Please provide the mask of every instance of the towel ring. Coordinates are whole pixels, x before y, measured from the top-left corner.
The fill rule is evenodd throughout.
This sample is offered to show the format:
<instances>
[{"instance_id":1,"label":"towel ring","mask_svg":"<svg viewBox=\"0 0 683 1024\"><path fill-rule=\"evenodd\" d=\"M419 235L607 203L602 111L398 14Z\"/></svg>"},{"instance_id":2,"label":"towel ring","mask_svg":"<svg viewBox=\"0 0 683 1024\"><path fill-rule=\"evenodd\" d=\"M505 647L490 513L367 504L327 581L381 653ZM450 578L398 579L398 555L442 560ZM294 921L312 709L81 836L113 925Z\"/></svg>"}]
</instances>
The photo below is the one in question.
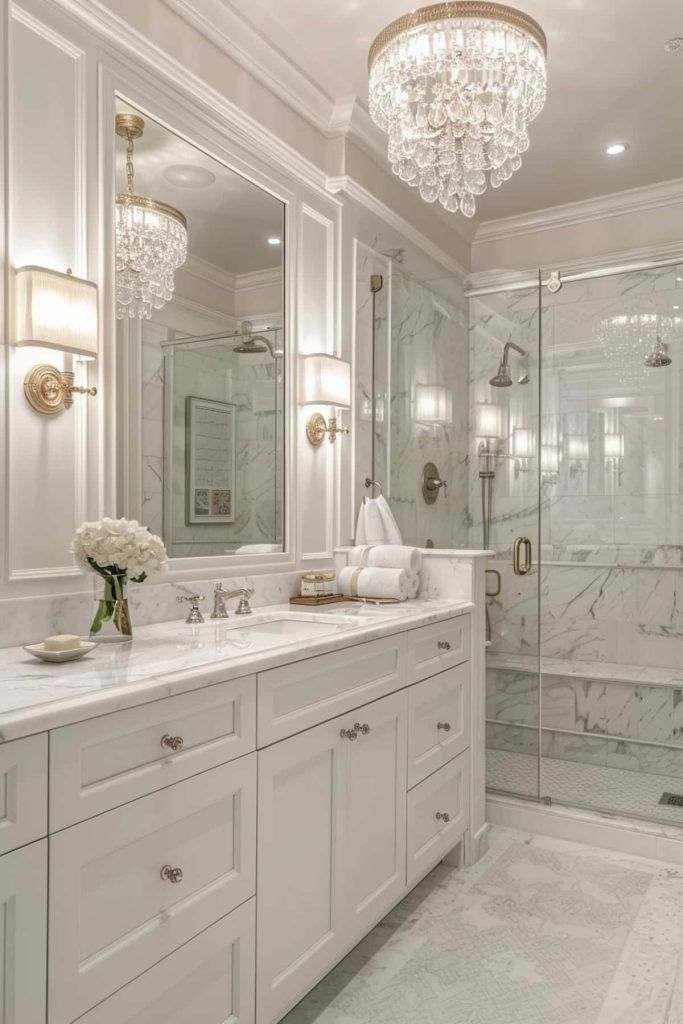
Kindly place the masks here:
<instances>
[{"instance_id":1,"label":"towel ring","mask_svg":"<svg viewBox=\"0 0 683 1024\"><path fill-rule=\"evenodd\" d=\"M382 487L380 483L376 481L371 479L370 477L366 477L364 482L366 488L376 487L378 490L378 497L382 495Z\"/></svg>"}]
</instances>

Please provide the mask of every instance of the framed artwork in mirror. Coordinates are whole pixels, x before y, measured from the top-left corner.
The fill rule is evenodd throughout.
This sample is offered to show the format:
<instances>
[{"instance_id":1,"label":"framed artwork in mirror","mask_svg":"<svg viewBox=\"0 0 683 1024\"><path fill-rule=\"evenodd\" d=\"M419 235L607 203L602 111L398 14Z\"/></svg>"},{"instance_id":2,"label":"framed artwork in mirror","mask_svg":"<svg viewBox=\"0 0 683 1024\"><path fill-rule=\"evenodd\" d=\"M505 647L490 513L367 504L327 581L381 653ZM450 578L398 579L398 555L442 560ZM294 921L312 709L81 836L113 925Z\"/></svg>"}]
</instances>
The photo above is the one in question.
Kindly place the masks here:
<instances>
[{"instance_id":1,"label":"framed artwork in mirror","mask_svg":"<svg viewBox=\"0 0 683 1024\"><path fill-rule=\"evenodd\" d=\"M188 524L205 523L233 523L235 519L235 461L236 407L232 404L189 396L186 400L187 449L187 520Z\"/></svg>"}]
</instances>

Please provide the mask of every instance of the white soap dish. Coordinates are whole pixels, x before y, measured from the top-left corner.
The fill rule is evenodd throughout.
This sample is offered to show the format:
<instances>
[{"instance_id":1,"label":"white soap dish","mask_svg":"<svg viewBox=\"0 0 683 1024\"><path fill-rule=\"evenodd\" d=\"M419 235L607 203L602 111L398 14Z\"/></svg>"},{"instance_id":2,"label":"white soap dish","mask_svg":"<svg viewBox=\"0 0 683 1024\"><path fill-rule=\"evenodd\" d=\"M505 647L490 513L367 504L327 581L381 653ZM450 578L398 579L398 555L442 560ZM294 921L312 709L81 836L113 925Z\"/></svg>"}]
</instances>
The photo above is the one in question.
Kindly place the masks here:
<instances>
[{"instance_id":1,"label":"white soap dish","mask_svg":"<svg viewBox=\"0 0 683 1024\"><path fill-rule=\"evenodd\" d=\"M80 647L75 649L63 651L55 651L45 650L42 643L37 644L25 645L24 650L36 657L42 660L55 663L67 662L78 659L89 653L98 645L96 642L82 641Z\"/></svg>"}]
</instances>

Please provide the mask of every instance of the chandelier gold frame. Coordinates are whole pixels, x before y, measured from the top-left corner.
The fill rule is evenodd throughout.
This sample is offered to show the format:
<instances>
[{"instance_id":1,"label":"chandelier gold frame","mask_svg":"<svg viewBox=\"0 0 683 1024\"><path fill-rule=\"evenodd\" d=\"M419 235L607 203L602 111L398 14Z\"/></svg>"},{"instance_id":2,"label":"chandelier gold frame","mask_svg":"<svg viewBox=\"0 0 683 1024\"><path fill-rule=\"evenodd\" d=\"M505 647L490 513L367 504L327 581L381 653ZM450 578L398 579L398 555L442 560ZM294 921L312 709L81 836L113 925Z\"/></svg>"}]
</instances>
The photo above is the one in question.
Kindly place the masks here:
<instances>
[{"instance_id":1,"label":"chandelier gold frame","mask_svg":"<svg viewBox=\"0 0 683 1024\"><path fill-rule=\"evenodd\" d=\"M371 69L376 59L386 46L403 33L426 24L442 21L465 19L489 20L499 22L530 35L540 47L544 55L547 56L547 40L544 31L536 21L525 13L507 5L491 2L477 2L477 0L458 0L458 2L436 3L417 10L398 18L383 29L374 40L369 50L368 67Z\"/></svg>"},{"instance_id":2,"label":"chandelier gold frame","mask_svg":"<svg viewBox=\"0 0 683 1024\"><path fill-rule=\"evenodd\" d=\"M128 192L117 194L116 201L117 205L133 207L160 213L174 219L180 223L187 229L187 219L179 210L163 202L135 194L134 190L133 153L133 142L144 134L144 120L141 116L130 113L118 113L115 117L115 130L117 135L127 140L126 165Z\"/></svg>"}]
</instances>

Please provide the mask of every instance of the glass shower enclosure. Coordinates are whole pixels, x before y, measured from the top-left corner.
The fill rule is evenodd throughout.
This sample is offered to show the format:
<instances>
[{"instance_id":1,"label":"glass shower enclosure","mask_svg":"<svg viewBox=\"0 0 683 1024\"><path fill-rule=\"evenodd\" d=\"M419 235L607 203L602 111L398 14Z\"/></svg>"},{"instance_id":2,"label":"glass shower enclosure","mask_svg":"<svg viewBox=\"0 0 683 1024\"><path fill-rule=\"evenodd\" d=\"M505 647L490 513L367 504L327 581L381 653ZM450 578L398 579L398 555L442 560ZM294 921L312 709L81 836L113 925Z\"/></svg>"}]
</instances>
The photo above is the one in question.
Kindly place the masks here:
<instances>
[{"instance_id":1,"label":"glass shower enclosure","mask_svg":"<svg viewBox=\"0 0 683 1024\"><path fill-rule=\"evenodd\" d=\"M542 271L539 281L470 296L470 505L472 546L487 546L495 552L488 572L487 729L487 785L496 792L596 810L601 812L683 825L683 511L681 504L683 265L669 265L570 276L557 289L552 275Z\"/></svg>"}]
</instances>

